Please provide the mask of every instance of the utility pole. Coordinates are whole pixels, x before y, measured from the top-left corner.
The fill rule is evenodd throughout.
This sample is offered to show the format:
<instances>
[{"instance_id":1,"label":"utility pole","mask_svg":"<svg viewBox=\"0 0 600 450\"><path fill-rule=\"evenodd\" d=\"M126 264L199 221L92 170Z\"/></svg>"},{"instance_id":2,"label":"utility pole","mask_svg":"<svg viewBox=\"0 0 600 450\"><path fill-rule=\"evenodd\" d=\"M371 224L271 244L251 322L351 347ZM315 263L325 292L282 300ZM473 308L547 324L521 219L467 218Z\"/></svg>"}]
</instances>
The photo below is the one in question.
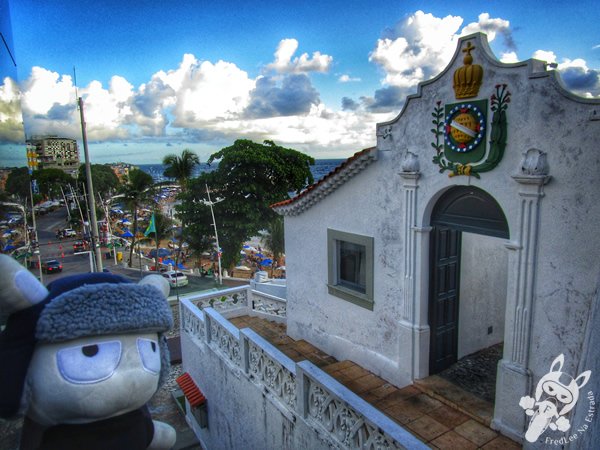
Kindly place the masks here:
<instances>
[{"instance_id":1,"label":"utility pole","mask_svg":"<svg viewBox=\"0 0 600 450\"><path fill-rule=\"evenodd\" d=\"M221 250L219 244L216 222L213 209L213 205L225 199L218 199L214 202L212 202L210 196L210 192L207 184L205 184L207 194L208 198L208 202L203 202L210 206L211 213L213 224L217 249L218 265L218 279L220 286L222 283L221 256Z\"/></svg>"},{"instance_id":2,"label":"utility pole","mask_svg":"<svg viewBox=\"0 0 600 450\"><path fill-rule=\"evenodd\" d=\"M78 97L78 102L80 113L82 132L82 137L84 149L86 178L87 183L88 205L90 210L91 226L91 241L92 249L95 253L96 261L96 271L103 272L102 257L99 243L99 239L95 203L94 194L88 148L83 103L82 97Z\"/></svg>"},{"instance_id":3,"label":"utility pole","mask_svg":"<svg viewBox=\"0 0 600 450\"><path fill-rule=\"evenodd\" d=\"M68 218L69 225L71 223L71 219L70 206L64 193L64 191L61 184L60 188L63 199L64 202L67 210Z\"/></svg>"},{"instance_id":4,"label":"utility pole","mask_svg":"<svg viewBox=\"0 0 600 450\"><path fill-rule=\"evenodd\" d=\"M34 234L35 238L36 248L33 249L33 254L37 254L37 258L39 271L39 279L42 284L43 282L43 274L41 262L40 250L39 246L38 233L36 223L34 205L33 193L32 184L30 178L29 185L31 202L32 214L32 223L34 230Z\"/></svg>"}]
</instances>

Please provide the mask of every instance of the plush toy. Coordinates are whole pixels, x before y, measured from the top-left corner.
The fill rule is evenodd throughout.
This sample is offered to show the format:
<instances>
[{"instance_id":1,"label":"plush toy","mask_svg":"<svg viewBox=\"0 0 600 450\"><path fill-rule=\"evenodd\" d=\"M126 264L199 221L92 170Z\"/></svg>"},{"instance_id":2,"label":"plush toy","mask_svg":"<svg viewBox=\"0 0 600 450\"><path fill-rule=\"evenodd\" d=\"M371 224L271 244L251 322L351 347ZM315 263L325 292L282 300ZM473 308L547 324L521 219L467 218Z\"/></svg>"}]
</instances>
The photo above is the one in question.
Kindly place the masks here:
<instances>
[{"instance_id":1,"label":"plush toy","mask_svg":"<svg viewBox=\"0 0 600 450\"><path fill-rule=\"evenodd\" d=\"M146 404L157 390L169 367L166 339L163 335L173 324L170 308L166 300L169 290L168 281L157 275L146 276L137 284L111 273L90 273L61 278L44 287L28 270L6 255L0 255L0 315L7 317L6 326L0 336L0 417L9 418L25 415L20 448L59 449L170 449L175 443L175 430L168 425L151 419Z\"/></svg>"}]
</instances>

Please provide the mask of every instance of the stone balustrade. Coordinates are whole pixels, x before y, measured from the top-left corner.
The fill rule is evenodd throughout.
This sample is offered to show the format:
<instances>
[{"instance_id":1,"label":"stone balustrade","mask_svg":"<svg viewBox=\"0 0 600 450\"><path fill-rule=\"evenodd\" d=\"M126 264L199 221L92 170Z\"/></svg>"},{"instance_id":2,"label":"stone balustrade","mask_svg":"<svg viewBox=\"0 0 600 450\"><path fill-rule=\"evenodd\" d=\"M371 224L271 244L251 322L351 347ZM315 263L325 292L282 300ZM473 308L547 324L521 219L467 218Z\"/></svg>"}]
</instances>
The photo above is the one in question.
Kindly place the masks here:
<instances>
[{"instance_id":1,"label":"stone balustrade","mask_svg":"<svg viewBox=\"0 0 600 450\"><path fill-rule=\"evenodd\" d=\"M180 297L190 301L200 309L213 308L225 317L233 317L241 315L248 315L257 316L280 322L285 322L287 301L282 298L252 289L247 286L242 286L218 291L213 291L201 294L191 294Z\"/></svg>"},{"instance_id":2,"label":"stone balustrade","mask_svg":"<svg viewBox=\"0 0 600 450\"><path fill-rule=\"evenodd\" d=\"M185 345L183 355L184 367L189 366L191 370L194 364L185 362L190 358L202 358L203 374L199 378L211 376L211 367L215 367L214 378L219 376L223 387L232 383L222 377L224 373L244 386L244 395L249 397L248 391L254 384L258 396L268 401L287 421L297 427L301 424L318 440L327 442L331 447L340 448L385 449L423 449L427 447L414 436L309 361L296 363L263 338L249 328L239 330L216 309L210 306L200 308L196 305L210 304L208 297L194 299L184 298L180 300L181 327L182 335L190 338L194 345L191 349ZM247 299L238 287L226 293L210 293L219 300L212 304L222 306L232 302L234 292L239 294L235 308L242 315L248 314L236 306ZM224 397L236 398L236 392L223 391L215 401L225 404ZM274 299L265 298L254 302L263 305ZM214 354L221 363L209 362ZM246 304L248 310L253 306L251 302ZM225 295L226 300L220 301L220 295ZM232 309L223 307L230 314ZM254 430L257 434L263 430ZM260 414L258 407L255 414Z\"/></svg>"}]
</instances>

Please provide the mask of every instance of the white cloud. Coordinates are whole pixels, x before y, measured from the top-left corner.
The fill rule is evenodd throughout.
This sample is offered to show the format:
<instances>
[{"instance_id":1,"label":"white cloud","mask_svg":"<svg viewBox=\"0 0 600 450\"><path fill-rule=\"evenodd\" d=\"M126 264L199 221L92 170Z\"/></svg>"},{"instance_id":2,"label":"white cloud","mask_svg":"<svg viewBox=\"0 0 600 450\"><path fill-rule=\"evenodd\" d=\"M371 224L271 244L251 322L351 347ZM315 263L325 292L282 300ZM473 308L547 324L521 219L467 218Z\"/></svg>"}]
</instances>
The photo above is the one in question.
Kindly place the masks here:
<instances>
[{"instance_id":1,"label":"white cloud","mask_svg":"<svg viewBox=\"0 0 600 450\"><path fill-rule=\"evenodd\" d=\"M369 59L382 67L386 73L382 83L402 87L413 87L419 82L436 74L448 63L455 50L458 29L462 23L462 18L455 16L448 16L444 18L439 18L418 10L414 15L408 17L397 25L393 37L378 40L376 47L371 54Z\"/></svg>"},{"instance_id":2,"label":"white cloud","mask_svg":"<svg viewBox=\"0 0 600 450\"><path fill-rule=\"evenodd\" d=\"M0 142L5 142L20 143L24 142L24 133L20 103L20 93L16 81L9 77L5 77L1 86L0 84Z\"/></svg>"},{"instance_id":3,"label":"white cloud","mask_svg":"<svg viewBox=\"0 0 600 450\"><path fill-rule=\"evenodd\" d=\"M504 52L501 54L500 61L504 63L514 63L519 61L517 54L513 51L508 51L510 52Z\"/></svg>"},{"instance_id":4,"label":"white cloud","mask_svg":"<svg viewBox=\"0 0 600 450\"><path fill-rule=\"evenodd\" d=\"M513 39L509 21L499 18L490 18L489 13L481 13L478 17L478 22L473 22L465 26L460 34L463 36L477 32L482 32L487 34L488 41L492 41L495 40L497 34L501 34L503 37L505 46L510 50L515 50L516 46Z\"/></svg>"},{"instance_id":5,"label":"white cloud","mask_svg":"<svg viewBox=\"0 0 600 450\"><path fill-rule=\"evenodd\" d=\"M327 72L333 60L333 57L323 54L318 51L313 52L312 58L307 53L303 53L300 57L292 58L299 45L296 39L290 38L281 40L275 53L275 61L267 66L268 69L274 70L280 73L296 73L319 72Z\"/></svg>"},{"instance_id":6,"label":"white cloud","mask_svg":"<svg viewBox=\"0 0 600 450\"><path fill-rule=\"evenodd\" d=\"M69 75L60 76L59 74L40 67L33 67L31 74L24 84L23 89L22 104L23 110L33 114L46 114L54 104L64 105L75 102L75 88Z\"/></svg>"},{"instance_id":7,"label":"white cloud","mask_svg":"<svg viewBox=\"0 0 600 450\"><path fill-rule=\"evenodd\" d=\"M361 78L357 77L351 77L345 73L338 78L338 81L342 83L355 82L360 82L361 80Z\"/></svg>"},{"instance_id":8,"label":"white cloud","mask_svg":"<svg viewBox=\"0 0 600 450\"><path fill-rule=\"evenodd\" d=\"M557 69L560 74L563 81L568 88L577 94L586 97L593 97L600 98L600 69L592 69L588 67L586 61L580 58L572 60L565 58L558 65Z\"/></svg>"},{"instance_id":9,"label":"white cloud","mask_svg":"<svg viewBox=\"0 0 600 450\"><path fill-rule=\"evenodd\" d=\"M419 10L396 25L391 37L379 39L375 48L370 56L370 60L380 65L384 70L385 76L381 83L407 89L413 89L419 82L430 78L442 71L449 62L454 53L459 37L479 31L487 33L489 41L493 41L498 33L503 35L506 47L512 51L514 46L508 21L496 18L490 18L488 13L479 14L478 21L465 26L459 34L459 30L463 22L462 17L449 15L443 18L438 18L431 14Z\"/></svg>"},{"instance_id":10,"label":"white cloud","mask_svg":"<svg viewBox=\"0 0 600 450\"><path fill-rule=\"evenodd\" d=\"M250 96L250 91L255 87L255 80L249 78L246 72L238 68L235 64L223 61L219 61L215 64L208 61L197 61L185 69L185 76L180 86L174 86L176 102L173 111L175 118L173 125L179 127L190 127L194 128L202 125L202 122L231 119L242 113L248 104Z\"/></svg>"},{"instance_id":11,"label":"white cloud","mask_svg":"<svg viewBox=\"0 0 600 450\"><path fill-rule=\"evenodd\" d=\"M557 58L554 52L550 51L540 50L538 50L533 53L532 58L537 59L544 61L548 63L555 63L557 59Z\"/></svg>"}]
</instances>

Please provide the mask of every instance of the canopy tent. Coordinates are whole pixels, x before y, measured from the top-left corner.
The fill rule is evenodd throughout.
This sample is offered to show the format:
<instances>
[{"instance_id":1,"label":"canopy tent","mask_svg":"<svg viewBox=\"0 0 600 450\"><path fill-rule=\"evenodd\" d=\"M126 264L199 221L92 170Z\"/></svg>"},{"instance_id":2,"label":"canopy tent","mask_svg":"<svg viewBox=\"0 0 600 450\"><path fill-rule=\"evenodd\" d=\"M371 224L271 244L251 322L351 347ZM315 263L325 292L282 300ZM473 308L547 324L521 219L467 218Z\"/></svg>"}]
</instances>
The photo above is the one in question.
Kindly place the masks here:
<instances>
[{"instance_id":1,"label":"canopy tent","mask_svg":"<svg viewBox=\"0 0 600 450\"><path fill-rule=\"evenodd\" d=\"M127 238L135 236L128 230L125 230L121 235L121 237L123 237Z\"/></svg>"},{"instance_id":2,"label":"canopy tent","mask_svg":"<svg viewBox=\"0 0 600 450\"><path fill-rule=\"evenodd\" d=\"M155 249L150 250L149 255L153 258L157 256L161 258L168 256L169 256L173 253L168 249L164 248L162 248L157 249L159 250Z\"/></svg>"}]
</instances>

